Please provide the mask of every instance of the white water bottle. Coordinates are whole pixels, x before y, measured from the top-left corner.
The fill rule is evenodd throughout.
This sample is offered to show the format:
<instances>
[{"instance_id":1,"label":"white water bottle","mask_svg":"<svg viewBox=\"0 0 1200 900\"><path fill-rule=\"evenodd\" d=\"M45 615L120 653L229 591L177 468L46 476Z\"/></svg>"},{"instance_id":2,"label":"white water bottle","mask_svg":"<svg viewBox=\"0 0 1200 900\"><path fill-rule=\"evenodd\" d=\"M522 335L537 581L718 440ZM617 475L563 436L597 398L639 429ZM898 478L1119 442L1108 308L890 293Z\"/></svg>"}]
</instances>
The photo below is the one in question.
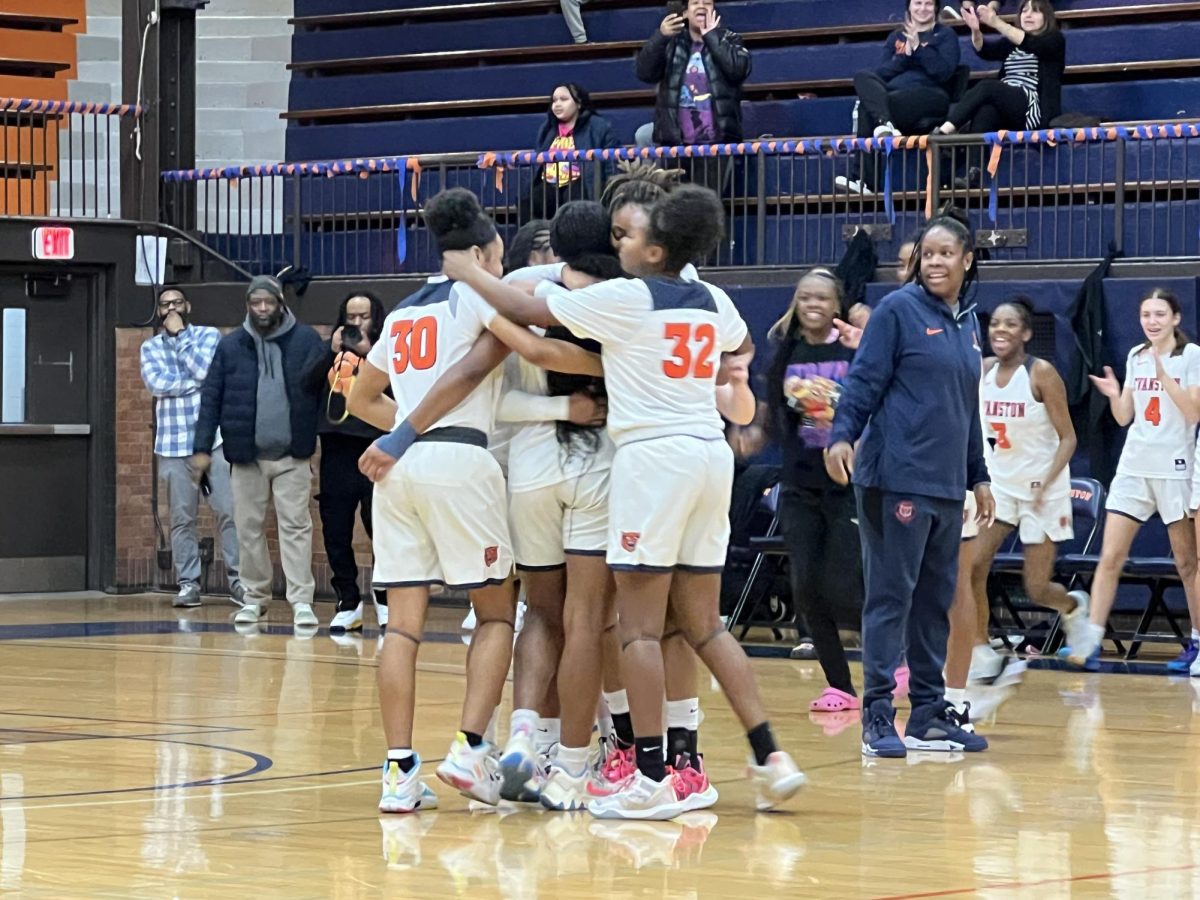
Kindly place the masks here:
<instances>
[{"instance_id":1,"label":"white water bottle","mask_svg":"<svg viewBox=\"0 0 1200 900\"><path fill-rule=\"evenodd\" d=\"M851 134L853 135L857 135L861 101L856 100L852 113Z\"/></svg>"}]
</instances>

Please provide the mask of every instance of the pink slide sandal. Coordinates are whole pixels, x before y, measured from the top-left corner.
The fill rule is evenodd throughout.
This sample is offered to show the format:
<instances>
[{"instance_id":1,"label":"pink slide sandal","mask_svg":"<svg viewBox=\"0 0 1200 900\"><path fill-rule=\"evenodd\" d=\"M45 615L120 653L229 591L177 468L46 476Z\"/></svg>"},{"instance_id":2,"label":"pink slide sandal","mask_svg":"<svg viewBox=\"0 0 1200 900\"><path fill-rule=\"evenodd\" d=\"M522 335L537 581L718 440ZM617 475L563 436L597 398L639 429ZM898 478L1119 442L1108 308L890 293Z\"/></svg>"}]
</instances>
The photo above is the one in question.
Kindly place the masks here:
<instances>
[{"instance_id":1,"label":"pink slide sandal","mask_svg":"<svg viewBox=\"0 0 1200 900\"><path fill-rule=\"evenodd\" d=\"M817 699L811 702L809 708L811 712L837 712L861 709L861 702L859 698L851 694L832 687L827 687Z\"/></svg>"}]
</instances>

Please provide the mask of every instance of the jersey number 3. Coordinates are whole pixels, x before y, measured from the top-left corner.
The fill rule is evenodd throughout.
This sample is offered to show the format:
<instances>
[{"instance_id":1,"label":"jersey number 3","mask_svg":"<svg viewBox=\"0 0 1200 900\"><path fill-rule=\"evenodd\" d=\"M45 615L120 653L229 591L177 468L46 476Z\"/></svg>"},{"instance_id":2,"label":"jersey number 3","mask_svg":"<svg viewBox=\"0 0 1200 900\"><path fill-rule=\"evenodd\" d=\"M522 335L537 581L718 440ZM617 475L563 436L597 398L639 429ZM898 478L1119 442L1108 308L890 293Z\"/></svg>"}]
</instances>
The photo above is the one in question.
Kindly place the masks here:
<instances>
[{"instance_id":1,"label":"jersey number 3","mask_svg":"<svg viewBox=\"0 0 1200 900\"><path fill-rule=\"evenodd\" d=\"M713 355L716 339L716 332L713 323L667 323L664 328L664 337L673 342L670 357L663 361L663 371L670 378L679 379L691 376L698 378L710 378L714 375ZM693 341L699 344L698 349L693 353L692 345Z\"/></svg>"},{"instance_id":2,"label":"jersey number 3","mask_svg":"<svg viewBox=\"0 0 1200 900\"><path fill-rule=\"evenodd\" d=\"M396 374L402 374L410 367L417 370L427 370L435 364L437 352L437 318L429 316L414 320L401 319L393 322L389 335L393 340L393 352L392 359L393 369Z\"/></svg>"},{"instance_id":3,"label":"jersey number 3","mask_svg":"<svg viewBox=\"0 0 1200 900\"><path fill-rule=\"evenodd\" d=\"M1013 447L1007 436L1007 427L1006 423L998 422L989 423L996 436L995 448L1007 450Z\"/></svg>"}]
</instances>

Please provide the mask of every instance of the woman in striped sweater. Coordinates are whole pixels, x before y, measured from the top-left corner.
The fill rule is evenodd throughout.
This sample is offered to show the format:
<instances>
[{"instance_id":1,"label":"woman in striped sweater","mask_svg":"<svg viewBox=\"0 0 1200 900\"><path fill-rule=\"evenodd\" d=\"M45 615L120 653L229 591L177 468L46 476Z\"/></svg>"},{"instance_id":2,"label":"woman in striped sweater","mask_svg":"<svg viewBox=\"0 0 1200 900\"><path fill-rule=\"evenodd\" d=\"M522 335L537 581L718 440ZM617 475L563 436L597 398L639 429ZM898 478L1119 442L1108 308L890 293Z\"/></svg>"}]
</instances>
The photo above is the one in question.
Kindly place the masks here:
<instances>
[{"instance_id":1,"label":"woman in striped sweater","mask_svg":"<svg viewBox=\"0 0 1200 900\"><path fill-rule=\"evenodd\" d=\"M963 131L982 134L1002 130L1033 130L1044 128L1061 113L1061 91L1065 57L1065 38L1058 27L1051 0L1022 0L1017 27L1006 23L991 6L981 5L974 10L964 8L963 17L970 29L973 46L982 59L1002 62L999 78L980 81L968 90L961 100L951 107L947 121L937 130L944 135ZM980 25L987 25L1000 34L1001 40L984 42Z\"/></svg>"}]
</instances>

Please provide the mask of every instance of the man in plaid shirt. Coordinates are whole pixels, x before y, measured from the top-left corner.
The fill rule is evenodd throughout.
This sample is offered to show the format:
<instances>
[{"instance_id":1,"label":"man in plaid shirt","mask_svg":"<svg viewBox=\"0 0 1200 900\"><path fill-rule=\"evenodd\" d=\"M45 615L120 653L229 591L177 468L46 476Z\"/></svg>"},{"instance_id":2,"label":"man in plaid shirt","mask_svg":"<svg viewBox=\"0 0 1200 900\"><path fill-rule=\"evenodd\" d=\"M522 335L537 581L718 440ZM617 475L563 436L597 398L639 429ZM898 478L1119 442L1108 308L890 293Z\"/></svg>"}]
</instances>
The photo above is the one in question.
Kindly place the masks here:
<instances>
[{"instance_id":1,"label":"man in plaid shirt","mask_svg":"<svg viewBox=\"0 0 1200 900\"><path fill-rule=\"evenodd\" d=\"M189 324L190 305L180 290L167 287L159 296L157 310L161 326L159 333L142 344L140 354L142 378L155 399L156 419L155 448L159 478L166 483L169 492L172 550L179 592L172 604L176 607L195 607L201 604L199 580L201 570L196 524L201 490L205 491L219 528L231 599L241 606L243 592L238 573L239 550L235 525L229 465L225 462L218 436L213 452L213 464L204 479L195 478L190 464L201 397L200 390L222 335L216 328Z\"/></svg>"}]
</instances>

